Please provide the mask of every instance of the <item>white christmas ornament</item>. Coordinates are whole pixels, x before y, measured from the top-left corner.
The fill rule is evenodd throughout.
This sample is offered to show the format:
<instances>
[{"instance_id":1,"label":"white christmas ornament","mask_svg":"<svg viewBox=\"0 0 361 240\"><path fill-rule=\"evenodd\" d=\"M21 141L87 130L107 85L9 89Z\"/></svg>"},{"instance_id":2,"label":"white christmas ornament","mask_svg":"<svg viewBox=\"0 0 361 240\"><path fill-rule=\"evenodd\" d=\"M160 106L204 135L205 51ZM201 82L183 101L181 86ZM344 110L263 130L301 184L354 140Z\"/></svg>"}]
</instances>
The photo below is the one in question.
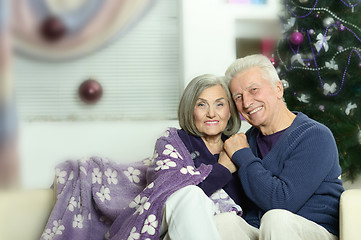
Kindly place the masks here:
<instances>
[{"instance_id":1,"label":"white christmas ornament","mask_svg":"<svg viewBox=\"0 0 361 240\"><path fill-rule=\"evenodd\" d=\"M305 64L300 54L297 54L291 57L291 62L292 64L296 61L300 63L301 65L305 66Z\"/></svg>"},{"instance_id":2,"label":"white christmas ornament","mask_svg":"<svg viewBox=\"0 0 361 240\"><path fill-rule=\"evenodd\" d=\"M323 87L324 89L324 95L328 95L330 93L334 93L336 91L336 87L337 87L336 83L332 83L330 86L328 83L325 83Z\"/></svg>"},{"instance_id":3,"label":"white christmas ornament","mask_svg":"<svg viewBox=\"0 0 361 240\"><path fill-rule=\"evenodd\" d=\"M349 102L345 111L346 115L349 115L351 110L357 108L357 105L350 102L350 104Z\"/></svg>"},{"instance_id":4,"label":"white christmas ornament","mask_svg":"<svg viewBox=\"0 0 361 240\"><path fill-rule=\"evenodd\" d=\"M330 36L326 36L324 37L322 33L319 33L317 36L317 42L314 44L317 51L318 53L321 50L322 46L323 46L326 52L328 51L329 47L327 41L331 38Z\"/></svg>"},{"instance_id":5,"label":"white christmas ornament","mask_svg":"<svg viewBox=\"0 0 361 240\"><path fill-rule=\"evenodd\" d=\"M291 17L292 18L288 19L287 23L285 25L284 23L283 32L287 32L289 30L294 26L296 19L297 18Z\"/></svg>"},{"instance_id":6,"label":"white christmas ornament","mask_svg":"<svg viewBox=\"0 0 361 240\"><path fill-rule=\"evenodd\" d=\"M323 26L326 27L327 27L335 23L335 21L332 17L328 17L324 19L323 22Z\"/></svg>"},{"instance_id":7,"label":"white christmas ornament","mask_svg":"<svg viewBox=\"0 0 361 240\"><path fill-rule=\"evenodd\" d=\"M329 61L331 62L326 62L325 65L328 69L331 69L338 70L338 66L334 60Z\"/></svg>"},{"instance_id":8,"label":"white christmas ornament","mask_svg":"<svg viewBox=\"0 0 361 240\"><path fill-rule=\"evenodd\" d=\"M309 99L308 101L309 97L309 96L304 95L306 94L301 94L301 96L296 98L301 102L308 103L309 103Z\"/></svg>"}]
</instances>

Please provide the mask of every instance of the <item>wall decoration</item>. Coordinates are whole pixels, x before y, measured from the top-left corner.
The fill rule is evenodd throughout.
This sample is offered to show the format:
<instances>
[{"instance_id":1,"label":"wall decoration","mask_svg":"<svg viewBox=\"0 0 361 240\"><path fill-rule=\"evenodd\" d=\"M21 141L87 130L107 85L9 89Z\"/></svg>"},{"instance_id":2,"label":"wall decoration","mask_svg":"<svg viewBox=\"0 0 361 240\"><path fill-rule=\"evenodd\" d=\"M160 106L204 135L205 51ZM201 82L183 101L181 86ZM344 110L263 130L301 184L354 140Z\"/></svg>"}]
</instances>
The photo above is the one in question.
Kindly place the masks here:
<instances>
[{"instance_id":1,"label":"wall decoration","mask_svg":"<svg viewBox=\"0 0 361 240\"><path fill-rule=\"evenodd\" d=\"M76 58L94 51L123 35L145 14L155 0L110 0L106 1L92 0L13 0L12 25L15 49L24 55L43 60L62 60Z\"/></svg>"},{"instance_id":2,"label":"wall decoration","mask_svg":"<svg viewBox=\"0 0 361 240\"><path fill-rule=\"evenodd\" d=\"M79 96L85 103L90 104L94 104L99 101L102 96L103 92L102 86L101 86L99 82L94 79L90 78L86 80L80 85L78 90Z\"/></svg>"}]
</instances>

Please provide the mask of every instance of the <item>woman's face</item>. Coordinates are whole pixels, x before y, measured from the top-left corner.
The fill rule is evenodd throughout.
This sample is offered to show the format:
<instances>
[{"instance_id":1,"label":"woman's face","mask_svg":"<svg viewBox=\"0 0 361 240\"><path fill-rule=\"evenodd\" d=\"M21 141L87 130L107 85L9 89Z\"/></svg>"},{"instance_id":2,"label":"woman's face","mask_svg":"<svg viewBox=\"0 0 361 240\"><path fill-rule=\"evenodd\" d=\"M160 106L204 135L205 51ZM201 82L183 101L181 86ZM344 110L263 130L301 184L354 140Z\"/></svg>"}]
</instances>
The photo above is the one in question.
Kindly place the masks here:
<instances>
[{"instance_id":1,"label":"woman's face","mask_svg":"<svg viewBox=\"0 0 361 240\"><path fill-rule=\"evenodd\" d=\"M231 115L230 112L230 108L226 91L220 85L216 85L203 90L199 96L196 102L194 109L194 119L195 125L198 131L206 136L220 136L226 127L229 119Z\"/></svg>"}]
</instances>

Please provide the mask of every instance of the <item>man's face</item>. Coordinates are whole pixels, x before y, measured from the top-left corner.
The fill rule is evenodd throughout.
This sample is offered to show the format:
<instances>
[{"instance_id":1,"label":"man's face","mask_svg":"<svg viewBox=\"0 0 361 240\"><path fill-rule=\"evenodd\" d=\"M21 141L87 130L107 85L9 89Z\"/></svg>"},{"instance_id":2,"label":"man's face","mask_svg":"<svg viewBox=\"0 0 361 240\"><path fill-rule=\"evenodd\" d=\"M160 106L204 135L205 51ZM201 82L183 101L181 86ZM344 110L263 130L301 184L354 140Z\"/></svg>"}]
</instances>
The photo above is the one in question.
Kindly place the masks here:
<instances>
[{"instance_id":1,"label":"man's face","mask_svg":"<svg viewBox=\"0 0 361 240\"><path fill-rule=\"evenodd\" d=\"M280 82L275 86L272 85L270 81L263 79L260 69L252 68L237 75L231 80L230 89L238 110L244 118L247 121L252 125L258 128L272 128L275 123L280 105L280 99L282 102L283 92L282 84Z\"/></svg>"}]
</instances>

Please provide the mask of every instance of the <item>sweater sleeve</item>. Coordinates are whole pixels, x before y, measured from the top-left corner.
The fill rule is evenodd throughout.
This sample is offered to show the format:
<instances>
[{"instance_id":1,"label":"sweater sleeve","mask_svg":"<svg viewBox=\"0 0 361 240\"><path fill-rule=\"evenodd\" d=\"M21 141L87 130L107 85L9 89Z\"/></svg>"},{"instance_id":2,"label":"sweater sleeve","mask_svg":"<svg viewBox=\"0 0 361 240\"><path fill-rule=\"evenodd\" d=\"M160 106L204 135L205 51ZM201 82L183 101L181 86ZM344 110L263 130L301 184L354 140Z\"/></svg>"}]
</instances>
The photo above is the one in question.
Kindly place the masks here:
<instances>
[{"instance_id":1,"label":"sweater sleeve","mask_svg":"<svg viewBox=\"0 0 361 240\"><path fill-rule=\"evenodd\" d=\"M313 125L305 124L298 127L286 136L286 140L277 143L269 153L262 160L254 155L250 148L243 148L234 153L231 159L239 166L238 174L245 192L248 197L262 209L265 211L276 208L286 209L293 212L297 212L315 192L330 171L334 164L338 164L338 154L336 145L332 134L329 129L322 125Z\"/></svg>"},{"instance_id":2,"label":"sweater sleeve","mask_svg":"<svg viewBox=\"0 0 361 240\"><path fill-rule=\"evenodd\" d=\"M232 175L230 171L219 163L215 163L213 166L212 170L205 180L198 184L197 186L201 188L205 193L208 196L212 195L217 190L222 188L232 179Z\"/></svg>"}]
</instances>

